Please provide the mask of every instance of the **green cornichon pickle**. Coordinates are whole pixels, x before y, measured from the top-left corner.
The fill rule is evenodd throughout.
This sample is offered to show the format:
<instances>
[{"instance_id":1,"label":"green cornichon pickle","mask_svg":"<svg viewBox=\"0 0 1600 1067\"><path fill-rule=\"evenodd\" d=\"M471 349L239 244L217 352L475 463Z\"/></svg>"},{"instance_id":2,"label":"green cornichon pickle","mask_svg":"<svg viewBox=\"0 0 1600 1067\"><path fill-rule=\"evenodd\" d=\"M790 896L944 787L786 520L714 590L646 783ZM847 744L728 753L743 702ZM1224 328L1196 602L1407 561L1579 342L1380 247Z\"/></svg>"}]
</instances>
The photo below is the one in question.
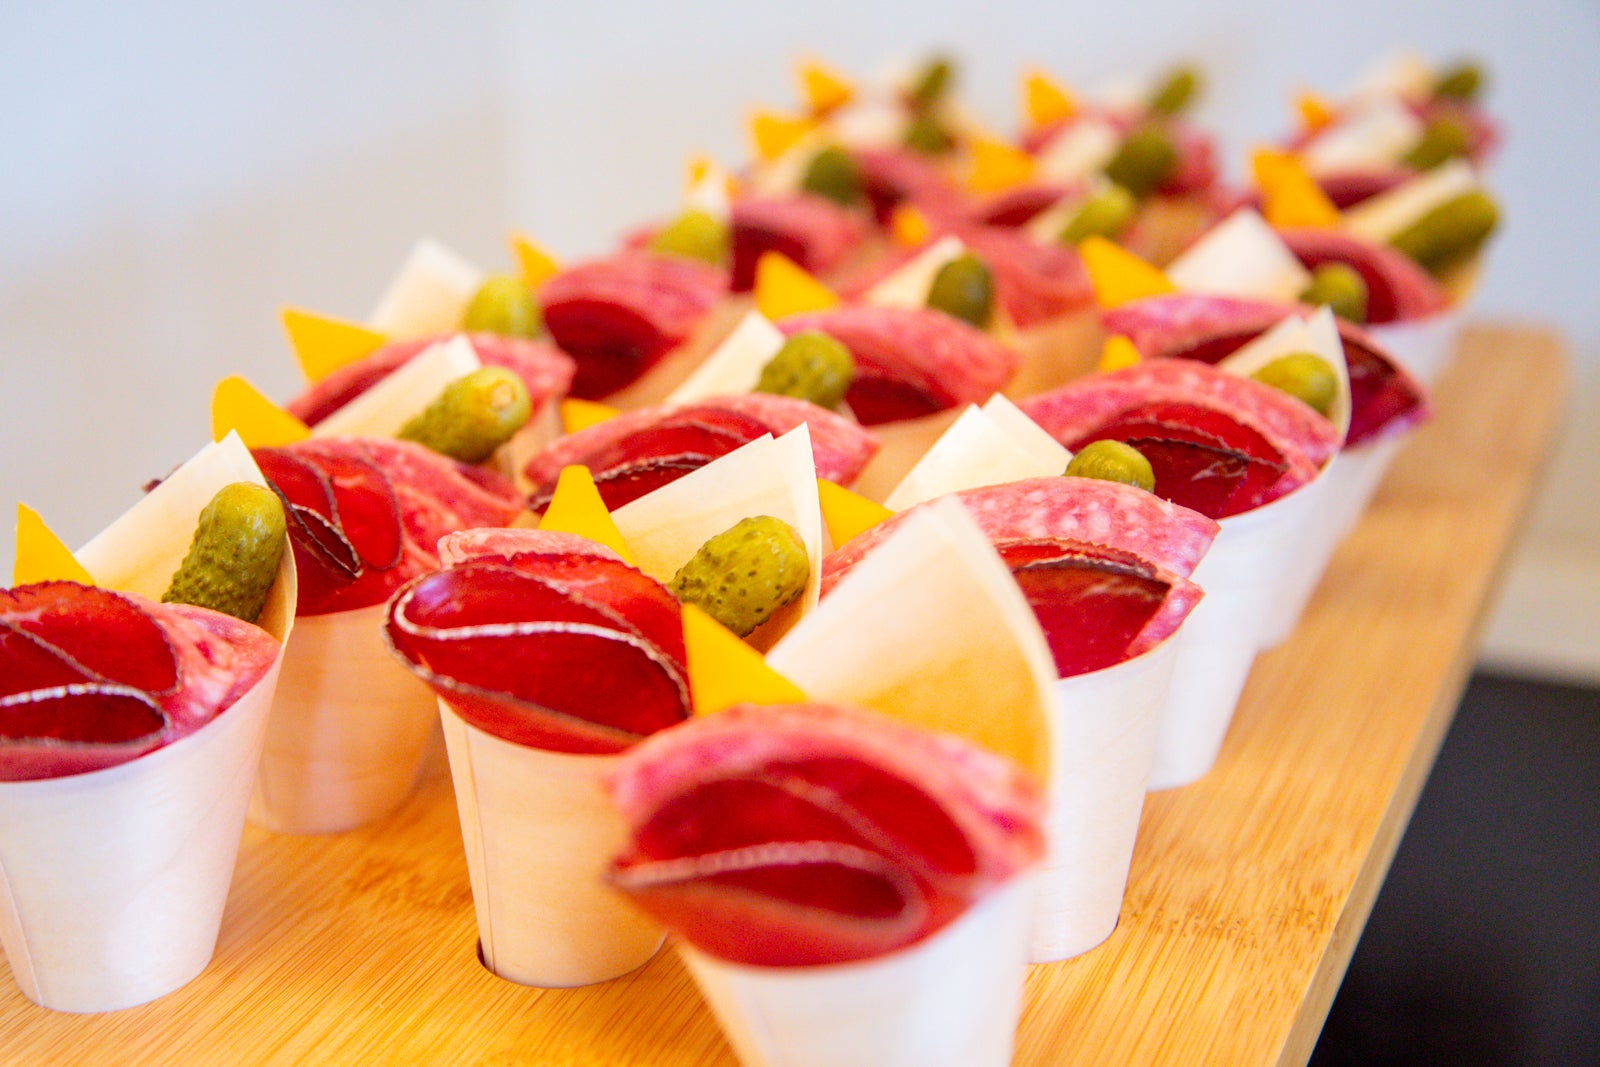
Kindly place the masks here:
<instances>
[{"instance_id":1,"label":"green cornichon pickle","mask_svg":"<svg viewBox=\"0 0 1600 1067\"><path fill-rule=\"evenodd\" d=\"M691 210L683 213L651 238L649 246L653 251L702 261L714 265L720 264L727 259L730 245L729 228L724 222L703 211Z\"/></svg>"},{"instance_id":2,"label":"green cornichon pickle","mask_svg":"<svg viewBox=\"0 0 1600 1067\"><path fill-rule=\"evenodd\" d=\"M944 126L933 115L921 114L914 118L907 128L903 141L906 147L925 155L936 156L948 151L954 146L954 138Z\"/></svg>"},{"instance_id":3,"label":"green cornichon pickle","mask_svg":"<svg viewBox=\"0 0 1600 1067\"><path fill-rule=\"evenodd\" d=\"M1134 447L1123 442L1108 439L1091 442L1073 455L1064 473L1071 476L1119 482L1136 486L1147 491L1153 491L1155 483L1153 470L1147 458Z\"/></svg>"},{"instance_id":4,"label":"green cornichon pickle","mask_svg":"<svg viewBox=\"0 0 1600 1067\"><path fill-rule=\"evenodd\" d=\"M1313 352L1292 352L1272 360L1255 371L1251 377L1301 400L1325 417L1330 413L1338 393L1338 374L1329 363Z\"/></svg>"},{"instance_id":5,"label":"green cornichon pickle","mask_svg":"<svg viewBox=\"0 0 1600 1067\"><path fill-rule=\"evenodd\" d=\"M1171 71L1152 91L1147 102L1148 109L1152 112L1163 115L1177 115L1192 104L1202 87L1202 78L1200 72L1192 66L1181 66Z\"/></svg>"},{"instance_id":6,"label":"green cornichon pickle","mask_svg":"<svg viewBox=\"0 0 1600 1067\"><path fill-rule=\"evenodd\" d=\"M1108 184L1087 198L1057 236L1059 243L1075 245L1091 235L1113 239L1129 225L1137 209L1137 202L1132 194L1120 185Z\"/></svg>"},{"instance_id":7,"label":"green cornichon pickle","mask_svg":"<svg viewBox=\"0 0 1600 1067\"><path fill-rule=\"evenodd\" d=\"M190 604L208 608L254 623L260 616L286 546L286 523L283 505L274 490L255 483L239 482L223 486L200 513L190 548L162 597L162 602Z\"/></svg>"},{"instance_id":8,"label":"green cornichon pickle","mask_svg":"<svg viewBox=\"0 0 1600 1067\"><path fill-rule=\"evenodd\" d=\"M908 90L908 100L913 108L919 110L925 109L935 103L947 93L954 74L954 64L947 56L939 55L932 58L920 71Z\"/></svg>"},{"instance_id":9,"label":"green cornichon pickle","mask_svg":"<svg viewBox=\"0 0 1600 1067\"><path fill-rule=\"evenodd\" d=\"M1365 280L1357 270L1343 263L1328 263L1313 269L1311 283L1300 295L1300 302L1311 305L1328 305L1337 316L1359 325L1366 321L1369 292Z\"/></svg>"},{"instance_id":10,"label":"green cornichon pickle","mask_svg":"<svg viewBox=\"0 0 1600 1067\"><path fill-rule=\"evenodd\" d=\"M528 338L536 335L543 329L540 310L532 294L520 279L504 274L490 274L482 283L471 299L463 315L462 330L469 332L490 332L506 336Z\"/></svg>"},{"instance_id":11,"label":"green cornichon pickle","mask_svg":"<svg viewBox=\"0 0 1600 1067\"><path fill-rule=\"evenodd\" d=\"M463 462L481 463L525 425L531 415L531 400L525 384L515 373L500 367L483 367L451 382L430 405L405 424L397 436Z\"/></svg>"},{"instance_id":12,"label":"green cornichon pickle","mask_svg":"<svg viewBox=\"0 0 1600 1067\"><path fill-rule=\"evenodd\" d=\"M942 311L981 329L987 328L993 316L995 298L993 274L987 264L973 253L964 253L944 265L935 275L929 289L926 306Z\"/></svg>"},{"instance_id":13,"label":"green cornichon pickle","mask_svg":"<svg viewBox=\"0 0 1600 1067\"><path fill-rule=\"evenodd\" d=\"M835 338L819 331L803 331L789 338L762 369L755 391L804 399L824 408L834 409L843 399L854 377L854 361L849 349Z\"/></svg>"},{"instance_id":14,"label":"green cornichon pickle","mask_svg":"<svg viewBox=\"0 0 1600 1067\"><path fill-rule=\"evenodd\" d=\"M1106 176L1138 198L1145 198L1164 182L1177 164L1177 150L1169 134L1157 124L1147 124L1134 129L1123 142L1105 169Z\"/></svg>"},{"instance_id":15,"label":"green cornichon pickle","mask_svg":"<svg viewBox=\"0 0 1600 1067\"><path fill-rule=\"evenodd\" d=\"M1481 66L1472 62L1462 62L1447 69L1440 74L1433 86L1433 96L1468 102L1474 100L1481 90L1484 80Z\"/></svg>"},{"instance_id":16,"label":"green cornichon pickle","mask_svg":"<svg viewBox=\"0 0 1600 1067\"><path fill-rule=\"evenodd\" d=\"M1400 163L1419 171L1430 170L1456 157L1466 154L1471 144L1471 132L1462 119L1449 115L1442 115L1430 120L1416 143L1401 159Z\"/></svg>"},{"instance_id":17,"label":"green cornichon pickle","mask_svg":"<svg viewBox=\"0 0 1600 1067\"><path fill-rule=\"evenodd\" d=\"M691 559L678 570L668 587L681 602L696 604L738 636L746 636L803 592L810 573L809 555L799 534L788 524L776 518L764 515L747 518L705 542Z\"/></svg>"},{"instance_id":18,"label":"green cornichon pickle","mask_svg":"<svg viewBox=\"0 0 1600 1067\"><path fill-rule=\"evenodd\" d=\"M1433 274L1441 274L1471 257L1494 231L1498 223L1498 208L1494 200L1481 190L1459 195L1435 207L1390 238L1389 244L1413 259Z\"/></svg>"},{"instance_id":19,"label":"green cornichon pickle","mask_svg":"<svg viewBox=\"0 0 1600 1067\"><path fill-rule=\"evenodd\" d=\"M802 179L801 186L804 191L827 198L847 207L856 206L863 197L863 186L860 171L854 159L845 151L837 147L827 147L819 151L811 160Z\"/></svg>"}]
</instances>

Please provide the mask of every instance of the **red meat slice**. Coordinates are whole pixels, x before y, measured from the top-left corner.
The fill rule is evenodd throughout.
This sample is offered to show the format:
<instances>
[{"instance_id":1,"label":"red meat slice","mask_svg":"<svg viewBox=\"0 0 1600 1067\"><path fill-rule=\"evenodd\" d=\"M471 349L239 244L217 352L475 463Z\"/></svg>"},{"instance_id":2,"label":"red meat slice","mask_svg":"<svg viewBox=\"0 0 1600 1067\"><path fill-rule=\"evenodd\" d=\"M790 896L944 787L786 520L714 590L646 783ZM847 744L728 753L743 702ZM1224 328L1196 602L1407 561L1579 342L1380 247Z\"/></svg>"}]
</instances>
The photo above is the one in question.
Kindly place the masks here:
<instances>
[{"instance_id":1,"label":"red meat slice","mask_svg":"<svg viewBox=\"0 0 1600 1067\"><path fill-rule=\"evenodd\" d=\"M744 198L733 202L731 213L731 238L732 252L731 287L734 292L747 292L753 289L757 262L766 251L777 251L813 275L823 275L833 270L858 248L868 232L864 217L827 199L806 193L782 198Z\"/></svg>"},{"instance_id":2,"label":"red meat slice","mask_svg":"<svg viewBox=\"0 0 1600 1067\"><path fill-rule=\"evenodd\" d=\"M1349 266L1360 274L1368 289L1366 324L1372 325L1423 318L1444 310L1449 302L1446 294L1428 272L1407 256L1389 247L1364 241L1337 230L1323 229L1281 230L1279 236L1308 270L1335 263Z\"/></svg>"},{"instance_id":3,"label":"red meat slice","mask_svg":"<svg viewBox=\"0 0 1600 1067\"><path fill-rule=\"evenodd\" d=\"M914 943L948 924L1000 883L1039 857L1043 848L1038 789L1009 764L960 742L845 709L816 705L760 707L745 705L652 738L626 756L608 787L633 835L628 847L613 863L611 881L698 949L735 962L768 966L802 966L868 958Z\"/></svg>"}]
</instances>

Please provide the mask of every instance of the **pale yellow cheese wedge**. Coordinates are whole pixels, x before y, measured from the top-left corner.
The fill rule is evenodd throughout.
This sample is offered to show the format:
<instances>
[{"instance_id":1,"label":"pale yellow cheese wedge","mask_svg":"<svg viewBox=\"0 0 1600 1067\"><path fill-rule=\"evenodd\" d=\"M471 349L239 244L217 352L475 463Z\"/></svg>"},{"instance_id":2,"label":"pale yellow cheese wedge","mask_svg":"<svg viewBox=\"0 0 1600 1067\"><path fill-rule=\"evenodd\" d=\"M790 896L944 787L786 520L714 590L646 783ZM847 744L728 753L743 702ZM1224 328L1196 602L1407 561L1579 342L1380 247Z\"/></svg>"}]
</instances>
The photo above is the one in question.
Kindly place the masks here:
<instances>
[{"instance_id":1,"label":"pale yellow cheese wedge","mask_svg":"<svg viewBox=\"0 0 1600 1067\"><path fill-rule=\"evenodd\" d=\"M270 400L243 377L231 376L221 380L214 389L211 405L212 439L220 441L230 433L237 433L247 448L280 447L309 437L311 432L303 422Z\"/></svg>"},{"instance_id":2,"label":"pale yellow cheese wedge","mask_svg":"<svg viewBox=\"0 0 1600 1067\"><path fill-rule=\"evenodd\" d=\"M535 292L550 278L561 270L560 261L547 250L522 233L513 233L509 239L513 256L518 265L519 278L528 289Z\"/></svg>"},{"instance_id":3,"label":"pale yellow cheese wedge","mask_svg":"<svg viewBox=\"0 0 1600 1067\"><path fill-rule=\"evenodd\" d=\"M17 586L39 582L57 580L71 581L86 585L95 585L94 579L66 545L45 523L37 511L20 502L17 506L14 560L11 585Z\"/></svg>"},{"instance_id":4,"label":"pale yellow cheese wedge","mask_svg":"<svg viewBox=\"0 0 1600 1067\"><path fill-rule=\"evenodd\" d=\"M801 313L831 309L840 303L839 297L830 289L781 253L770 251L758 258L753 293L757 308L764 317L773 322Z\"/></svg>"},{"instance_id":5,"label":"pale yellow cheese wedge","mask_svg":"<svg viewBox=\"0 0 1600 1067\"><path fill-rule=\"evenodd\" d=\"M800 689L768 665L761 653L694 604L683 604L682 621L692 706L696 715L714 714L741 703L772 704L803 702L807 699Z\"/></svg>"},{"instance_id":6,"label":"pale yellow cheese wedge","mask_svg":"<svg viewBox=\"0 0 1600 1067\"><path fill-rule=\"evenodd\" d=\"M1079 243L1078 248L1090 275L1099 306L1110 308L1138 300L1175 291L1177 287L1165 274L1133 253L1102 237L1092 236Z\"/></svg>"},{"instance_id":7,"label":"pale yellow cheese wedge","mask_svg":"<svg viewBox=\"0 0 1600 1067\"><path fill-rule=\"evenodd\" d=\"M853 82L841 73L811 56L797 64L796 75L806 107L812 115L825 115L851 102L857 94Z\"/></svg>"},{"instance_id":8,"label":"pale yellow cheese wedge","mask_svg":"<svg viewBox=\"0 0 1600 1067\"><path fill-rule=\"evenodd\" d=\"M854 537L890 517L894 513L883 505L826 479L818 479L819 504L831 547L836 549Z\"/></svg>"},{"instance_id":9,"label":"pale yellow cheese wedge","mask_svg":"<svg viewBox=\"0 0 1600 1067\"><path fill-rule=\"evenodd\" d=\"M968 160L964 183L973 193L984 194L1001 192L1025 183L1032 179L1035 173L1035 160L1026 151L990 135L980 134L972 139L967 146Z\"/></svg>"},{"instance_id":10,"label":"pale yellow cheese wedge","mask_svg":"<svg viewBox=\"0 0 1600 1067\"><path fill-rule=\"evenodd\" d=\"M958 502L940 499L908 516L892 535L833 588L826 599L768 653L767 663L814 699L860 706L918 726L963 737L1012 759L1043 781L1049 781L1050 704L1056 671L1046 641L1033 614L1004 564Z\"/></svg>"},{"instance_id":11,"label":"pale yellow cheese wedge","mask_svg":"<svg viewBox=\"0 0 1600 1067\"><path fill-rule=\"evenodd\" d=\"M1276 229L1311 228L1333 229L1339 227L1341 219L1339 210L1316 183L1294 154L1271 149L1259 149L1252 156L1251 162L1254 179L1263 196L1263 216Z\"/></svg>"},{"instance_id":12,"label":"pale yellow cheese wedge","mask_svg":"<svg viewBox=\"0 0 1600 1067\"><path fill-rule=\"evenodd\" d=\"M1030 68L1024 72L1022 90L1024 120L1031 129L1042 129L1070 119L1078 113L1078 104L1072 93L1040 68Z\"/></svg>"},{"instance_id":13,"label":"pale yellow cheese wedge","mask_svg":"<svg viewBox=\"0 0 1600 1067\"><path fill-rule=\"evenodd\" d=\"M571 434L616 417L620 412L617 408L597 402L568 397L562 399L559 404L559 412L563 433Z\"/></svg>"},{"instance_id":14,"label":"pale yellow cheese wedge","mask_svg":"<svg viewBox=\"0 0 1600 1067\"><path fill-rule=\"evenodd\" d=\"M1105 338L1097 364L1097 370L1101 372L1109 372L1136 365L1143 358L1127 335L1115 334Z\"/></svg>"},{"instance_id":15,"label":"pale yellow cheese wedge","mask_svg":"<svg viewBox=\"0 0 1600 1067\"><path fill-rule=\"evenodd\" d=\"M383 333L356 323L292 308L284 308L281 313L282 324L292 349L307 380L313 383L320 381L338 369L366 357L383 345L387 339Z\"/></svg>"},{"instance_id":16,"label":"pale yellow cheese wedge","mask_svg":"<svg viewBox=\"0 0 1600 1067\"><path fill-rule=\"evenodd\" d=\"M791 116L764 109L756 109L748 118L747 129L758 157L761 161L769 163L776 161L816 127L815 120L807 116Z\"/></svg>"},{"instance_id":17,"label":"pale yellow cheese wedge","mask_svg":"<svg viewBox=\"0 0 1600 1067\"><path fill-rule=\"evenodd\" d=\"M610 548L627 563L634 563L633 555L601 497L588 468L581 465L568 465L561 470L550 502L538 523L537 529L575 534Z\"/></svg>"}]
</instances>

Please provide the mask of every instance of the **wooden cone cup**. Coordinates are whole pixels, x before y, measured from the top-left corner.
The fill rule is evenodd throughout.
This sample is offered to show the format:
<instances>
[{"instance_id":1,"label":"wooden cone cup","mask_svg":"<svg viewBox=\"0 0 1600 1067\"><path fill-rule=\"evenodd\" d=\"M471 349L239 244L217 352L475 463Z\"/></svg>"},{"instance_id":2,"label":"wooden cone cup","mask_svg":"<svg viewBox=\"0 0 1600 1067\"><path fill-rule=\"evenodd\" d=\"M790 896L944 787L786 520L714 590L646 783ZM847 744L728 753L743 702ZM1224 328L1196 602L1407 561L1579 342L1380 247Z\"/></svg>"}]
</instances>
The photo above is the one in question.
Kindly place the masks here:
<instances>
[{"instance_id":1,"label":"wooden cone cup","mask_svg":"<svg viewBox=\"0 0 1600 1067\"><path fill-rule=\"evenodd\" d=\"M483 961L497 975L523 985L564 988L605 981L640 967L656 953L664 938L663 930L603 881L604 872L626 843L626 829L599 784L619 757L553 752L510 743L471 726L442 700L438 704L451 766L476 913Z\"/></svg>"},{"instance_id":2,"label":"wooden cone cup","mask_svg":"<svg viewBox=\"0 0 1600 1067\"><path fill-rule=\"evenodd\" d=\"M1189 784L1204 775L1214 764L1260 644L1272 606L1311 523L1322 520L1320 509L1327 483L1326 468L1318 477L1282 498L1248 512L1222 519L1218 535L1191 577L1206 593L1180 629L1178 654L1159 734L1149 788L1162 789Z\"/></svg>"},{"instance_id":3,"label":"wooden cone cup","mask_svg":"<svg viewBox=\"0 0 1600 1067\"><path fill-rule=\"evenodd\" d=\"M1002 1067L1010 1063L1027 965L1027 947L1034 906L1034 881L1031 873L1014 878L945 929L917 945L874 960L812 967L762 967L728 963L682 944L679 950L744 1067Z\"/></svg>"},{"instance_id":4,"label":"wooden cone cup","mask_svg":"<svg viewBox=\"0 0 1600 1067\"><path fill-rule=\"evenodd\" d=\"M1032 963L1051 962L1082 954L1105 940L1117 926L1166 700L1183 628L1153 649L1118 665L1057 681L1053 693L1052 772L1046 826L1049 850L1038 876L1039 894L1030 950Z\"/></svg>"},{"instance_id":5,"label":"wooden cone cup","mask_svg":"<svg viewBox=\"0 0 1600 1067\"><path fill-rule=\"evenodd\" d=\"M954 408L917 418L879 424L868 428L879 438L880 447L850 487L854 492L881 503L960 415L962 407Z\"/></svg>"},{"instance_id":6,"label":"wooden cone cup","mask_svg":"<svg viewBox=\"0 0 1600 1067\"><path fill-rule=\"evenodd\" d=\"M410 795L418 779L437 717L433 693L393 658L385 644L382 630L386 604L298 619L296 639L286 654L249 813L252 822L271 830L293 833L331 833L355 828L391 813Z\"/></svg>"},{"instance_id":7,"label":"wooden cone cup","mask_svg":"<svg viewBox=\"0 0 1600 1067\"><path fill-rule=\"evenodd\" d=\"M1014 346L1022 355L1021 368L1003 389L1004 395L1017 400L1048 391L1094 372L1097 366L1105 336L1097 307L1093 306L1017 330Z\"/></svg>"}]
</instances>

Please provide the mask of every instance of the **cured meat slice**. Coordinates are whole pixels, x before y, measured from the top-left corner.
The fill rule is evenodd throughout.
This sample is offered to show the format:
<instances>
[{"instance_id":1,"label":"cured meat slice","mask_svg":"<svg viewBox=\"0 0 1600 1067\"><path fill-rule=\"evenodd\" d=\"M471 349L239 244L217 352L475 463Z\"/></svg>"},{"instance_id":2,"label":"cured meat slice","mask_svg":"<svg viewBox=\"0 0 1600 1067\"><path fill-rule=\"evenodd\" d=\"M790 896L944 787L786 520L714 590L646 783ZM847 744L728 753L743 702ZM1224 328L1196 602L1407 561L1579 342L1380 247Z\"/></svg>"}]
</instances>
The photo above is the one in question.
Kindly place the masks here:
<instances>
[{"instance_id":1,"label":"cured meat slice","mask_svg":"<svg viewBox=\"0 0 1600 1067\"><path fill-rule=\"evenodd\" d=\"M965 196L938 165L926 156L909 148L856 149L854 156L861 173L864 190L880 225L888 225L895 209L903 203L910 203L929 217L938 219L963 217L968 209Z\"/></svg>"},{"instance_id":2,"label":"cured meat slice","mask_svg":"<svg viewBox=\"0 0 1600 1067\"><path fill-rule=\"evenodd\" d=\"M389 642L405 663L473 725L515 743L565 752L612 753L687 717L690 708L678 603L664 587L621 561L598 554L519 553L509 560L478 558L418 577L401 589L391 601L386 627Z\"/></svg>"},{"instance_id":3,"label":"cured meat slice","mask_svg":"<svg viewBox=\"0 0 1600 1067\"><path fill-rule=\"evenodd\" d=\"M1036 786L1011 764L954 738L920 731L863 713L824 705L742 706L657 735L626 755L607 785L632 837L611 867L611 883L700 950L732 962L765 966L805 966L871 958L920 941L963 914L968 907L1043 855L1042 801Z\"/></svg>"},{"instance_id":4,"label":"cured meat slice","mask_svg":"<svg viewBox=\"0 0 1600 1067\"><path fill-rule=\"evenodd\" d=\"M1191 293L1173 293L1130 303L1103 313L1102 321L1108 332L1125 334L1146 358L1144 374L1179 376L1179 372L1157 370L1163 357L1214 365L1291 314L1309 314L1308 308L1256 300ZM1344 444L1346 448L1401 432L1426 419L1429 413L1425 389L1391 358L1368 331L1343 319L1337 322L1350 376L1352 413ZM1036 407L1047 412L1050 405L1037 398L1022 406L1044 426ZM1319 465L1326 456L1312 448L1308 453ZM1259 425L1264 408L1254 416ZM1288 412L1304 406L1291 405Z\"/></svg>"},{"instance_id":5,"label":"cured meat slice","mask_svg":"<svg viewBox=\"0 0 1600 1067\"><path fill-rule=\"evenodd\" d=\"M1154 193L1175 196L1208 191L1217 184L1219 173L1213 140L1207 133L1184 121L1167 117L1157 120L1171 138L1176 154L1176 161L1171 171ZM1084 109L1074 118L1033 131L1023 138L1023 147L1031 153L1037 154L1051 141L1076 122L1091 118L1106 122L1125 136L1148 119L1144 113L1104 108Z\"/></svg>"},{"instance_id":6,"label":"cured meat slice","mask_svg":"<svg viewBox=\"0 0 1600 1067\"><path fill-rule=\"evenodd\" d=\"M777 251L813 275L823 275L840 266L861 244L869 231L865 217L826 198L805 193L781 198L743 198L734 202L731 211L731 287L734 292L749 292L754 286L757 261L768 251Z\"/></svg>"},{"instance_id":7,"label":"cured meat slice","mask_svg":"<svg viewBox=\"0 0 1600 1067\"><path fill-rule=\"evenodd\" d=\"M943 313L926 309L848 305L829 310L792 316L777 324L788 335L812 329L828 334L849 348L855 363L855 378L844 400L859 421L868 426L923 416L968 403L981 403L1008 382L1020 367L1020 356L968 324Z\"/></svg>"},{"instance_id":8,"label":"cured meat slice","mask_svg":"<svg viewBox=\"0 0 1600 1067\"><path fill-rule=\"evenodd\" d=\"M1409 257L1389 247L1368 242L1337 230L1325 229L1295 229L1278 232L1280 237L1305 267L1311 270L1334 262L1349 266L1361 275L1368 291L1366 323L1372 325L1422 318L1443 311L1448 303L1448 296L1429 273Z\"/></svg>"},{"instance_id":9,"label":"cured meat slice","mask_svg":"<svg viewBox=\"0 0 1600 1067\"><path fill-rule=\"evenodd\" d=\"M1061 678L1108 666L1149 650L1174 632L1203 594L1188 578L1219 530L1211 518L1129 485L1074 477L1044 477L963 491L954 495L1008 564L1046 632ZM922 504L897 514L859 535L824 558L821 590L826 594Z\"/></svg>"},{"instance_id":10,"label":"cured meat slice","mask_svg":"<svg viewBox=\"0 0 1600 1067\"><path fill-rule=\"evenodd\" d=\"M545 326L556 343L577 364L570 394L585 399L600 399L630 384L651 368L666 352L685 341L700 321L729 293L727 272L690 259L632 248L606 258L580 263L548 280L541 292Z\"/></svg>"},{"instance_id":11,"label":"cured meat slice","mask_svg":"<svg viewBox=\"0 0 1600 1067\"><path fill-rule=\"evenodd\" d=\"M388 343L367 357L342 367L305 390L288 404L286 409L310 426L323 420L436 343L449 339L448 336ZM576 370L572 360L548 341L504 337L490 333L472 333L467 336L483 366L497 366L513 371L524 381L535 409L544 401L566 394Z\"/></svg>"},{"instance_id":12,"label":"cured meat slice","mask_svg":"<svg viewBox=\"0 0 1600 1067\"><path fill-rule=\"evenodd\" d=\"M139 596L54 580L0 591L0 780L21 780L81 773L122 763L191 733L228 708L266 673L278 651L278 641L256 626L199 607L157 604Z\"/></svg>"},{"instance_id":13,"label":"cured meat slice","mask_svg":"<svg viewBox=\"0 0 1600 1067\"><path fill-rule=\"evenodd\" d=\"M1035 183L1017 186L994 195L979 204L973 214L977 221L988 226L1015 228L1023 226L1067 196L1077 191L1075 187L1063 184L1049 184Z\"/></svg>"},{"instance_id":14,"label":"cured meat slice","mask_svg":"<svg viewBox=\"0 0 1600 1067\"><path fill-rule=\"evenodd\" d=\"M659 476L663 484L715 458L704 450L725 445L738 435L740 445L769 432L776 438L803 424L807 425L818 477L845 485L854 480L879 447L876 437L857 423L803 400L770 394L750 394L710 398L687 405L650 407L629 411L561 439L529 461L524 473L535 488L532 495L535 509L544 505L563 467L577 463L589 467L598 485L624 482L630 474ZM607 476L606 463L643 464L643 470ZM655 452L648 442L678 442L666 452Z\"/></svg>"},{"instance_id":15,"label":"cured meat slice","mask_svg":"<svg viewBox=\"0 0 1600 1067\"><path fill-rule=\"evenodd\" d=\"M284 500L300 579L297 612L301 615L323 614L379 604L408 579L438 565L436 543L445 533L470 527L507 525L521 508L520 499L508 480L487 470L462 464L408 441L349 438L313 438L280 448L255 449L252 454L265 477Z\"/></svg>"}]
</instances>

